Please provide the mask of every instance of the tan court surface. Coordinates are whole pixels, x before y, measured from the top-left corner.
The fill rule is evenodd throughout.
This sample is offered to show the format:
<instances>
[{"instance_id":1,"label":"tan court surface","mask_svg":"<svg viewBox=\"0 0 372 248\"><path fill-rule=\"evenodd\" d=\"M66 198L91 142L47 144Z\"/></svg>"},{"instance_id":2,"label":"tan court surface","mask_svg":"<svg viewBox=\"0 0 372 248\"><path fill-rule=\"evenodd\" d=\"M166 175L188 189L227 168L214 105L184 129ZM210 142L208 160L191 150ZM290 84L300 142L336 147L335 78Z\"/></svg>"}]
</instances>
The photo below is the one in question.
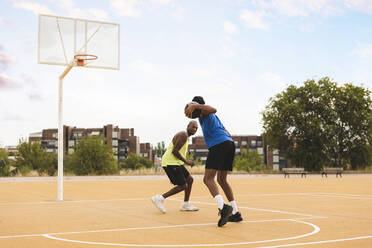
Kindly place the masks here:
<instances>
[{"instance_id":1,"label":"tan court surface","mask_svg":"<svg viewBox=\"0 0 372 248\"><path fill-rule=\"evenodd\" d=\"M216 225L218 219L216 204L203 184L200 176L196 177L191 198L194 204L201 209L197 212L180 212L179 207L183 197L183 193L167 199L165 205L168 213L162 214L155 208L150 200L151 196L169 189L171 185L165 177L147 177L139 179L119 180L65 181L64 201L56 201L57 183L44 181L30 182L0 182L0 248L19 247L25 248L34 247L152 247L318 247L351 247L366 248L372 247L372 175L345 175L341 178L336 178L333 174L324 179L317 175L310 175L307 179L294 176L288 179L278 176L267 177L237 176L230 177L244 221L240 223L229 223L221 229Z\"/></svg>"}]
</instances>

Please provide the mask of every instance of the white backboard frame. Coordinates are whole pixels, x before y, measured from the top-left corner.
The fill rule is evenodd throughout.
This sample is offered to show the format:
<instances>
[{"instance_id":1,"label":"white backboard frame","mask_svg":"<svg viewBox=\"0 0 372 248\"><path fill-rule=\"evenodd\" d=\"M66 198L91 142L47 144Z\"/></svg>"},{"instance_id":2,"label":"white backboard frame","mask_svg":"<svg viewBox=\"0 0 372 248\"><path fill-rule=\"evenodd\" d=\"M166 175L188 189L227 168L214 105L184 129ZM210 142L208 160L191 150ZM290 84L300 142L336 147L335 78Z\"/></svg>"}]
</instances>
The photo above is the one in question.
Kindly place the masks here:
<instances>
[{"instance_id":1,"label":"white backboard frame","mask_svg":"<svg viewBox=\"0 0 372 248\"><path fill-rule=\"evenodd\" d=\"M38 27L38 63L43 64L67 66L74 62L74 55L79 54L89 54L97 56L97 60L90 61L83 67L91 68L120 70L120 24L114 23L91 20L41 14L40 13Z\"/></svg>"}]
</instances>

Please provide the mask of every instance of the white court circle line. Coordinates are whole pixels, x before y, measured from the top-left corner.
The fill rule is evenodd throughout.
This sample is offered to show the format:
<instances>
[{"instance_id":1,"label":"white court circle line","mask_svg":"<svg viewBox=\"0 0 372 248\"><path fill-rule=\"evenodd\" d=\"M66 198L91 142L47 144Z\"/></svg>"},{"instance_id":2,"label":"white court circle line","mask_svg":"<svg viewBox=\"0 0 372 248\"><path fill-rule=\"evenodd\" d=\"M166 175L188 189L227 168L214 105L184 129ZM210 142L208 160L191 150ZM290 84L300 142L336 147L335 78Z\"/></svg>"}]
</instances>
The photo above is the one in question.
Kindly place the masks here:
<instances>
[{"instance_id":1,"label":"white court circle line","mask_svg":"<svg viewBox=\"0 0 372 248\"><path fill-rule=\"evenodd\" d=\"M283 221L288 220L286 221L291 221L304 224L309 225L313 228L313 231L311 232L296 236L284 238L257 241L241 242L231 243L209 244L173 244L169 245L151 244L148 245L144 244L131 244L113 243L99 242L95 242L75 240L60 238L55 237L50 234L43 234L42 236L46 238L67 242L86 244L99 245L115 246L136 247L197 247L220 246L226 246L239 245L254 244L271 242L289 240L297 239L313 235L319 232L320 228L312 223L293 219L283 219Z\"/></svg>"}]
</instances>

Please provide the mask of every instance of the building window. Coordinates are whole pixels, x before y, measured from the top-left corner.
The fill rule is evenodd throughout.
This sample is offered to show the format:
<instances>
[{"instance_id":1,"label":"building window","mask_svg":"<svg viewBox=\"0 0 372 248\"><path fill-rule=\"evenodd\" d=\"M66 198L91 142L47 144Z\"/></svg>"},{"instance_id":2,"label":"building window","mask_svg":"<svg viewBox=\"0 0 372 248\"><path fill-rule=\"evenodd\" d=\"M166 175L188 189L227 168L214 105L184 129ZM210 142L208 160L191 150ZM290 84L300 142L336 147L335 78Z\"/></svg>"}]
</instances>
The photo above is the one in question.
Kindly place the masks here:
<instances>
[{"instance_id":1,"label":"building window","mask_svg":"<svg viewBox=\"0 0 372 248\"><path fill-rule=\"evenodd\" d=\"M58 133L53 133L52 136L54 138L58 138Z\"/></svg>"},{"instance_id":2,"label":"building window","mask_svg":"<svg viewBox=\"0 0 372 248\"><path fill-rule=\"evenodd\" d=\"M238 147L239 146L239 142L238 141L234 141L235 146Z\"/></svg>"},{"instance_id":3,"label":"building window","mask_svg":"<svg viewBox=\"0 0 372 248\"><path fill-rule=\"evenodd\" d=\"M279 156L275 155L273 157L273 162L275 163L279 163Z\"/></svg>"},{"instance_id":4,"label":"building window","mask_svg":"<svg viewBox=\"0 0 372 248\"><path fill-rule=\"evenodd\" d=\"M258 147L262 147L262 141L257 141L257 145Z\"/></svg>"},{"instance_id":5,"label":"building window","mask_svg":"<svg viewBox=\"0 0 372 248\"><path fill-rule=\"evenodd\" d=\"M256 146L256 140L252 140L251 143L252 146Z\"/></svg>"},{"instance_id":6,"label":"building window","mask_svg":"<svg viewBox=\"0 0 372 248\"><path fill-rule=\"evenodd\" d=\"M74 153L74 149L73 148L69 148L68 150L68 154L70 154Z\"/></svg>"},{"instance_id":7,"label":"building window","mask_svg":"<svg viewBox=\"0 0 372 248\"><path fill-rule=\"evenodd\" d=\"M243 141L241 142L242 146L246 146L247 145L247 141Z\"/></svg>"},{"instance_id":8,"label":"building window","mask_svg":"<svg viewBox=\"0 0 372 248\"><path fill-rule=\"evenodd\" d=\"M263 153L263 148L262 147L258 147L257 150L258 154L262 155Z\"/></svg>"},{"instance_id":9,"label":"building window","mask_svg":"<svg viewBox=\"0 0 372 248\"><path fill-rule=\"evenodd\" d=\"M73 133L73 137L78 138L82 137L82 133L80 132L75 132L77 133Z\"/></svg>"},{"instance_id":10,"label":"building window","mask_svg":"<svg viewBox=\"0 0 372 248\"><path fill-rule=\"evenodd\" d=\"M279 154L279 150L278 149L274 149L273 152L274 155L278 155Z\"/></svg>"},{"instance_id":11,"label":"building window","mask_svg":"<svg viewBox=\"0 0 372 248\"><path fill-rule=\"evenodd\" d=\"M113 131L112 134L112 138L113 138L117 139L118 137L118 132L117 131Z\"/></svg>"},{"instance_id":12,"label":"building window","mask_svg":"<svg viewBox=\"0 0 372 248\"><path fill-rule=\"evenodd\" d=\"M48 144L48 146L52 146L57 147L58 146L58 142L56 141L49 141Z\"/></svg>"},{"instance_id":13,"label":"building window","mask_svg":"<svg viewBox=\"0 0 372 248\"><path fill-rule=\"evenodd\" d=\"M75 141L73 140L69 140L69 147L71 147L75 146Z\"/></svg>"},{"instance_id":14,"label":"building window","mask_svg":"<svg viewBox=\"0 0 372 248\"><path fill-rule=\"evenodd\" d=\"M112 146L118 146L118 140L112 140Z\"/></svg>"}]
</instances>

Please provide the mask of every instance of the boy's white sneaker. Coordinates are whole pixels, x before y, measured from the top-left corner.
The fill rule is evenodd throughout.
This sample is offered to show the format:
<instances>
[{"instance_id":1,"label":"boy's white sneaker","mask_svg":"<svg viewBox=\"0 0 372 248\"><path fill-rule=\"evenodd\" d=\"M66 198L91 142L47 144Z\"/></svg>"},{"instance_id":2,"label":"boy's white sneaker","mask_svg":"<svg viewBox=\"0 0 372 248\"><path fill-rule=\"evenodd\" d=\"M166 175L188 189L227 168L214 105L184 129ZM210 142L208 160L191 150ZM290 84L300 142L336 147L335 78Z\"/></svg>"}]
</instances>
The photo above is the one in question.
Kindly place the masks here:
<instances>
[{"instance_id":1,"label":"boy's white sneaker","mask_svg":"<svg viewBox=\"0 0 372 248\"><path fill-rule=\"evenodd\" d=\"M164 200L162 198L160 195L156 195L151 198L151 199L153 203L162 213L166 213L166 211L163 205Z\"/></svg>"},{"instance_id":2,"label":"boy's white sneaker","mask_svg":"<svg viewBox=\"0 0 372 248\"><path fill-rule=\"evenodd\" d=\"M181 206L180 211L197 211L200 209L197 207L193 206L190 202L186 203L184 202Z\"/></svg>"}]
</instances>

